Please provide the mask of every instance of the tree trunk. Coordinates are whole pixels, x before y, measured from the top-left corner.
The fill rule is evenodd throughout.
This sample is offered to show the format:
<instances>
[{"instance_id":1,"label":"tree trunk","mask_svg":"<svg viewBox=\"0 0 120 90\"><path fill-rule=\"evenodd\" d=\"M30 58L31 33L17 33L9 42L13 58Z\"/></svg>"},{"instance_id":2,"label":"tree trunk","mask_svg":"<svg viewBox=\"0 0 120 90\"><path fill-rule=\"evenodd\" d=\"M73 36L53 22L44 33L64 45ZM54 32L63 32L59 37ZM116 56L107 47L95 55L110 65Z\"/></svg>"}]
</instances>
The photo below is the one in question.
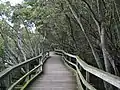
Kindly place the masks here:
<instances>
[{"instance_id":1,"label":"tree trunk","mask_svg":"<svg viewBox=\"0 0 120 90\"><path fill-rule=\"evenodd\" d=\"M100 59L98 55L94 49L94 48L90 41L88 36L86 34L83 26L80 20L75 11L74 11L72 6L69 0L67 0L69 4L69 7L72 13L79 25L81 29L87 40L89 44L92 51L94 57L99 68L103 70L103 66Z\"/></svg>"},{"instance_id":2,"label":"tree trunk","mask_svg":"<svg viewBox=\"0 0 120 90\"><path fill-rule=\"evenodd\" d=\"M101 42L101 46L103 54L104 60L105 70L110 73L111 73L111 65L107 55L106 42L105 34L105 30L101 24L101 35L100 33L101 37L100 35ZM109 84L104 82L104 83L106 90L113 90L112 86Z\"/></svg>"}]
</instances>

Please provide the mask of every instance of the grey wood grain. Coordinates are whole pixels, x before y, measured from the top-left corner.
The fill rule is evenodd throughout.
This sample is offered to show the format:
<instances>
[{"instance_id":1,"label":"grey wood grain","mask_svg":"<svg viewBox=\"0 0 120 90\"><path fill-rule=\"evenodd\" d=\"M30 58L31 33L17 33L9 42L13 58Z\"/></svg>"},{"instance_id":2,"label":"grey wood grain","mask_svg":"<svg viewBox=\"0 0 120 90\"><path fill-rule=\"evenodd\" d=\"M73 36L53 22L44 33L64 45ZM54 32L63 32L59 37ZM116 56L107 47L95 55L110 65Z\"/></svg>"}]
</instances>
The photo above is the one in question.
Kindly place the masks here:
<instances>
[{"instance_id":1,"label":"grey wood grain","mask_svg":"<svg viewBox=\"0 0 120 90\"><path fill-rule=\"evenodd\" d=\"M28 86L27 90L77 90L77 83L76 78L73 72L67 69L67 68L62 61L60 56L53 54L49 55L52 57L48 59L45 64L43 70L44 68L43 72L44 73L35 80Z\"/></svg>"}]
</instances>

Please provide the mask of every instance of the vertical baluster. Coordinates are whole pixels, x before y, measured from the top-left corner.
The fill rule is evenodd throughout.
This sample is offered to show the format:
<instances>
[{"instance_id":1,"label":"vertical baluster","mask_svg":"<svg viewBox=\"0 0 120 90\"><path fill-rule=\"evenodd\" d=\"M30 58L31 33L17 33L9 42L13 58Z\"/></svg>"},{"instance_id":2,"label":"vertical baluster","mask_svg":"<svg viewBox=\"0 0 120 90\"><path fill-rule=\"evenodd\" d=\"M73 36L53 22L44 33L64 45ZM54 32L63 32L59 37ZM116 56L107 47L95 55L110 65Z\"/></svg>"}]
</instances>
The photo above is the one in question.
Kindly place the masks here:
<instances>
[{"instance_id":1,"label":"vertical baluster","mask_svg":"<svg viewBox=\"0 0 120 90\"><path fill-rule=\"evenodd\" d=\"M67 59L65 54L63 54L63 56L66 60Z\"/></svg>"},{"instance_id":2,"label":"vertical baluster","mask_svg":"<svg viewBox=\"0 0 120 90\"><path fill-rule=\"evenodd\" d=\"M2 90L2 81L0 81L0 90Z\"/></svg>"},{"instance_id":3,"label":"vertical baluster","mask_svg":"<svg viewBox=\"0 0 120 90\"><path fill-rule=\"evenodd\" d=\"M40 71L42 71L43 62L41 58L40 57L40 62L41 66L40 67Z\"/></svg>"},{"instance_id":4,"label":"vertical baluster","mask_svg":"<svg viewBox=\"0 0 120 90\"><path fill-rule=\"evenodd\" d=\"M76 59L76 67L77 65L76 69L77 71L77 66L79 69L79 65Z\"/></svg>"},{"instance_id":5,"label":"vertical baluster","mask_svg":"<svg viewBox=\"0 0 120 90\"><path fill-rule=\"evenodd\" d=\"M61 56L64 56L63 52L62 54L61 52Z\"/></svg>"},{"instance_id":6,"label":"vertical baluster","mask_svg":"<svg viewBox=\"0 0 120 90\"><path fill-rule=\"evenodd\" d=\"M41 58L43 57L38 58L39 62L38 61L39 65L42 65L41 64ZM40 66L39 71L40 73L41 69L41 66Z\"/></svg>"},{"instance_id":7,"label":"vertical baluster","mask_svg":"<svg viewBox=\"0 0 120 90\"><path fill-rule=\"evenodd\" d=\"M4 89L3 88L2 82L3 83L1 79L0 84L0 90Z\"/></svg>"},{"instance_id":8,"label":"vertical baluster","mask_svg":"<svg viewBox=\"0 0 120 90\"><path fill-rule=\"evenodd\" d=\"M69 58L66 54L66 59L69 60Z\"/></svg>"},{"instance_id":9,"label":"vertical baluster","mask_svg":"<svg viewBox=\"0 0 120 90\"><path fill-rule=\"evenodd\" d=\"M11 86L12 82L12 75L13 71L11 71L9 75L9 81L10 79L9 83Z\"/></svg>"},{"instance_id":10,"label":"vertical baluster","mask_svg":"<svg viewBox=\"0 0 120 90\"><path fill-rule=\"evenodd\" d=\"M30 64L28 62L25 66L26 70L26 73L30 71ZM29 75L27 76L25 81L27 82L31 77L31 75Z\"/></svg>"},{"instance_id":11,"label":"vertical baluster","mask_svg":"<svg viewBox=\"0 0 120 90\"><path fill-rule=\"evenodd\" d=\"M68 60L71 62L72 62L72 58L68 56ZM72 65L68 63L70 67L74 68L73 67Z\"/></svg>"},{"instance_id":12,"label":"vertical baluster","mask_svg":"<svg viewBox=\"0 0 120 90\"><path fill-rule=\"evenodd\" d=\"M48 58L50 53L48 50Z\"/></svg>"},{"instance_id":13,"label":"vertical baluster","mask_svg":"<svg viewBox=\"0 0 120 90\"><path fill-rule=\"evenodd\" d=\"M45 52L45 57L48 57L48 51Z\"/></svg>"},{"instance_id":14,"label":"vertical baluster","mask_svg":"<svg viewBox=\"0 0 120 90\"><path fill-rule=\"evenodd\" d=\"M71 63L72 59L72 58L68 56L68 59Z\"/></svg>"},{"instance_id":15,"label":"vertical baluster","mask_svg":"<svg viewBox=\"0 0 120 90\"><path fill-rule=\"evenodd\" d=\"M0 81L0 90L7 90L6 87L5 83L6 85L5 79L1 78L3 79Z\"/></svg>"},{"instance_id":16,"label":"vertical baluster","mask_svg":"<svg viewBox=\"0 0 120 90\"><path fill-rule=\"evenodd\" d=\"M78 90L84 90L79 77L78 73L76 73L77 84L78 86Z\"/></svg>"},{"instance_id":17,"label":"vertical baluster","mask_svg":"<svg viewBox=\"0 0 120 90\"><path fill-rule=\"evenodd\" d=\"M65 59L67 59L66 55L63 56L63 61L66 62Z\"/></svg>"},{"instance_id":18,"label":"vertical baluster","mask_svg":"<svg viewBox=\"0 0 120 90\"><path fill-rule=\"evenodd\" d=\"M61 55L61 60L64 61L64 57L65 58L62 52Z\"/></svg>"},{"instance_id":19,"label":"vertical baluster","mask_svg":"<svg viewBox=\"0 0 120 90\"><path fill-rule=\"evenodd\" d=\"M5 90L7 90L6 81L6 79L3 79L2 84L3 89L2 87L2 89Z\"/></svg>"},{"instance_id":20,"label":"vertical baluster","mask_svg":"<svg viewBox=\"0 0 120 90\"><path fill-rule=\"evenodd\" d=\"M48 51L46 51L45 54L46 58L48 55Z\"/></svg>"},{"instance_id":21,"label":"vertical baluster","mask_svg":"<svg viewBox=\"0 0 120 90\"><path fill-rule=\"evenodd\" d=\"M82 68L78 62L78 68L81 72Z\"/></svg>"},{"instance_id":22,"label":"vertical baluster","mask_svg":"<svg viewBox=\"0 0 120 90\"><path fill-rule=\"evenodd\" d=\"M9 73L4 80L5 87L6 89L4 90L8 90L8 89L10 86L10 82Z\"/></svg>"},{"instance_id":23,"label":"vertical baluster","mask_svg":"<svg viewBox=\"0 0 120 90\"><path fill-rule=\"evenodd\" d=\"M89 76L90 78L89 72L86 71L86 80L89 84L90 79ZM86 90L90 90L87 88L86 86Z\"/></svg>"}]
</instances>

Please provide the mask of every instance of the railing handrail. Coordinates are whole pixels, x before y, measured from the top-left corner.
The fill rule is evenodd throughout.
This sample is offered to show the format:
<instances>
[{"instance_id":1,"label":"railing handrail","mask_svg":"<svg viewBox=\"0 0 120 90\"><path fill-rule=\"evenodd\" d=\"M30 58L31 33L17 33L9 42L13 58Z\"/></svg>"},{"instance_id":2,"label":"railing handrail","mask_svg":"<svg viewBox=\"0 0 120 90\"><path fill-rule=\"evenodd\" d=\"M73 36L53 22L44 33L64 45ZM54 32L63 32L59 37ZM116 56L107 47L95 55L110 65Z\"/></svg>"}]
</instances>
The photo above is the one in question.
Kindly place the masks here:
<instances>
[{"instance_id":1,"label":"railing handrail","mask_svg":"<svg viewBox=\"0 0 120 90\"><path fill-rule=\"evenodd\" d=\"M0 80L2 78L10 72L18 67L19 67L27 63L29 63L35 60L36 59L41 57L42 56L42 52L41 54L35 57L29 59L16 65L6 69L4 71L0 72Z\"/></svg>"},{"instance_id":2,"label":"railing handrail","mask_svg":"<svg viewBox=\"0 0 120 90\"><path fill-rule=\"evenodd\" d=\"M22 83L19 82L23 82L24 84L24 85L19 87L22 88L19 90L24 90L30 82L40 74L42 73L43 69L42 69L45 62L49 56L49 51L46 51L37 56L29 59L14 66L5 70L0 73L0 89L3 88L5 90L14 90L12 89L17 88L17 85ZM17 77L16 75L18 71L20 73L22 71L24 74L22 74L24 75L20 74L19 73ZM17 70L21 70L19 71Z\"/></svg>"},{"instance_id":3,"label":"railing handrail","mask_svg":"<svg viewBox=\"0 0 120 90\"><path fill-rule=\"evenodd\" d=\"M79 58L79 56L74 55L67 53L63 50L54 50L57 52L61 52L63 54L76 59L77 63L79 63L82 68L88 72L94 75L107 82L120 89L120 77L114 75L99 69L90 65L89 65L83 61L83 60Z\"/></svg>"}]
</instances>

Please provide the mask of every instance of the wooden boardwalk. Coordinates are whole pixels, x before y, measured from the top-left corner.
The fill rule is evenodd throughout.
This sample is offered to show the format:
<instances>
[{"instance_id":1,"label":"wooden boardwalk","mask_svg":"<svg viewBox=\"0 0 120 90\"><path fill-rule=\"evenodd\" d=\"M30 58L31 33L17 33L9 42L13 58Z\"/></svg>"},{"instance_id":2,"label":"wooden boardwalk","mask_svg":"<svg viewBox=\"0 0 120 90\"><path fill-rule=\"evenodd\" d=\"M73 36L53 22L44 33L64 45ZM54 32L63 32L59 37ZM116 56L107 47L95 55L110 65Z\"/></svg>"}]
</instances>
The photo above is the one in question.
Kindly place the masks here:
<instances>
[{"instance_id":1,"label":"wooden boardwalk","mask_svg":"<svg viewBox=\"0 0 120 90\"><path fill-rule=\"evenodd\" d=\"M42 75L38 76L36 80L35 80L28 86L27 90L77 90L77 85L76 78L73 72L68 69L64 64L62 61L60 56L53 54L55 53L50 53L51 58L48 59L45 64L43 70L44 68L43 73L44 74L40 74Z\"/></svg>"}]
</instances>

